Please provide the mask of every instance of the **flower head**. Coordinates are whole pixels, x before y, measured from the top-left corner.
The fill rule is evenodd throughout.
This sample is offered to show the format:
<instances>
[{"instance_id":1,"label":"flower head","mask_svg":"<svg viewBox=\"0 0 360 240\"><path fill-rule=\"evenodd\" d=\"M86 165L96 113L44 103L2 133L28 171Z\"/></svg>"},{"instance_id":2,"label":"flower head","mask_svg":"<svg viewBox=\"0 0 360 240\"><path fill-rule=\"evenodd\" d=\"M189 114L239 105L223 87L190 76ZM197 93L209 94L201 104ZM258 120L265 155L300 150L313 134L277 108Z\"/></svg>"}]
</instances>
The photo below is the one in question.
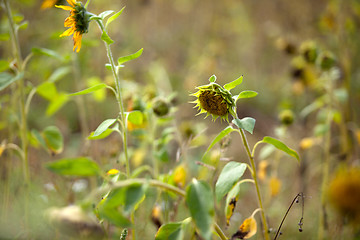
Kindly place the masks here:
<instances>
[{"instance_id":1,"label":"flower head","mask_svg":"<svg viewBox=\"0 0 360 240\"><path fill-rule=\"evenodd\" d=\"M198 107L200 111L198 114L206 113L207 114L205 118L211 115L215 121L219 117L224 120L228 121L228 114L236 115L233 109L235 106L235 102L230 92L218 84L214 82L210 82L210 84L197 87L198 91L191 95L197 97L197 99L191 103L196 103L196 107Z\"/></svg>"},{"instance_id":2,"label":"flower head","mask_svg":"<svg viewBox=\"0 0 360 240\"><path fill-rule=\"evenodd\" d=\"M81 48L81 46L82 34L87 33L90 20L90 15L87 11L86 9L81 2L77 2L74 0L67 0L67 2L71 5L69 6L64 6L60 5L60 6L56 5L56 7L66 10L70 11L70 15L69 17L65 19L64 26L66 27L70 27L70 28L60 35L60 37L73 35L73 39L74 43L73 51L79 52Z\"/></svg>"}]
</instances>

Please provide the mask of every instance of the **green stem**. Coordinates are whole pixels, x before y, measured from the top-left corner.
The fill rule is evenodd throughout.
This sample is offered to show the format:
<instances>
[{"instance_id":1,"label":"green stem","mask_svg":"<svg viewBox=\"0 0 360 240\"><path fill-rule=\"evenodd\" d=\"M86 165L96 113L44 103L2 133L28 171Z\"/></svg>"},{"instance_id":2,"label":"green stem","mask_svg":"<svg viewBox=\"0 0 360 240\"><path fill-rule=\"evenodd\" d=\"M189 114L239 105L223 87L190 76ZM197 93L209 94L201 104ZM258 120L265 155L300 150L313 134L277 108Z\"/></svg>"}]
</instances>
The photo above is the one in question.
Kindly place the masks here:
<instances>
[{"instance_id":1,"label":"green stem","mask_svg":"<svg viewBox=\"0 0 360 240\"><path fill-rule=\"evenodd\" d=\"M127 137L126 118L122 99L121 88L120 80L117 72L112 53L110 46L110 44L105 41L104 41L106 48L107 52L107 56L110 63L112 72L115 80L116 92L116 97L119 107L120 112L122 129L123 145L126 163L126 171L127 177L130 177L130 163L128 155L127 142ZM101 31L106 33L106 30L101 20L96 20L97 23L101 30Z\"/></svg>"},{"instance_id":2,"label":"green stem","mask_svg":"<svg viewBox=\"0 0 360 240\"><path fill-rule=\"evenodd\" d=\"M260 190L257 177L256 166L255 164L254 157L251 153L250 148L243 129L238 129L240 130L239 132L242 138L243 144L245 148L248 155L248 156L252 170L252 175L256 189L258 200L259 207L262 211L261 210L261 215L263 226L263 232L265 240L270 240L267 223L261 197Z\"/></svg>"}]
</instances>

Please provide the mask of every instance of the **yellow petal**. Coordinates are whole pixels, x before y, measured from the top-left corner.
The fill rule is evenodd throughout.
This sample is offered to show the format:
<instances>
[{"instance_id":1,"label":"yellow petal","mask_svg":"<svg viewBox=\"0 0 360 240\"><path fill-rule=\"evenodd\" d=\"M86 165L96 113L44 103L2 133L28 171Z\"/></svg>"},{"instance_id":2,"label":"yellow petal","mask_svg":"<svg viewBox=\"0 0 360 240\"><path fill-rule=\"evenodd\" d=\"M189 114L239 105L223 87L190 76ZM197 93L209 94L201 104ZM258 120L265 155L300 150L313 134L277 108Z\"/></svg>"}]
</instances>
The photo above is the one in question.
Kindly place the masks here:
<instances>
[{"instance_id":1,"label":"yellow petal","mask_svg":"<svg viewBox=\"0 0 360 240\"><path fill-rule=\"evenodd\" d=\"M107 175L115 175L119 173L119 170L115 169L110 169L107 173Z\"/></svg>"},{"instance_id":2,"label":"yellow petal","mask_svg":"<svg viewBox=\"0 0 360 240\"><path fill-rule=\"evenodd\" d=\"M178 168L177 166L174 172L174 181L179 187L183 187L185 186L186 176L186 171L183 165L179 165Z\"/></svg>"},{"instance_id":3,"label":"yellow petal","mask_svg":"<svg viewBox=\"0 0 360 240\"><path fill-rule=\"evenodd\" d=\"M67 36L68 36L72 35L75 31L76 30L75 27L73 27L68 29L60 35L60 37Z\"/></svg>"},{"instance_id":4,"label":"yellow petal","mask_svg":"<svg viewBox=\"0 0 360 240\"><path fill-rule=\"evenodd\" d=\"M67 1L71 6L75 7L76 2L73 0L67 0Z\"/></svg>"},{"instance_id":5,"label":"yellow petal","mask_svg":"<svg viewBox=\"0 0 360 240\"><path fill-rule=\"evenodd\" d=\"M73 50L74 52L76 48L76 52L79 52L81 48L81 46L82 34L80 32L76 31L75 32L73 38L74 42L74 46Z\"/></svg>"},{"instance_id":6,"label":"yellow petal","mask_svg":"<svg viewBox=\"0 0 360 240\"><path fill-rule=\"evenodd\" d=\"M55 7L60 8L64 10L71 11L73 8L69 6L57 5L55 5Z\"/></svg>"},{"instance_id":7,"label":"yellow petal","mask_svg":"<svg viewBox=\"0 0 360 240\"><path fill-rule=\"evenodd\" d=\"M66 17L64 24L65 27L72 27L76 23L72 16L71 16L67 18Z\"/></svg>"}]
</instances>

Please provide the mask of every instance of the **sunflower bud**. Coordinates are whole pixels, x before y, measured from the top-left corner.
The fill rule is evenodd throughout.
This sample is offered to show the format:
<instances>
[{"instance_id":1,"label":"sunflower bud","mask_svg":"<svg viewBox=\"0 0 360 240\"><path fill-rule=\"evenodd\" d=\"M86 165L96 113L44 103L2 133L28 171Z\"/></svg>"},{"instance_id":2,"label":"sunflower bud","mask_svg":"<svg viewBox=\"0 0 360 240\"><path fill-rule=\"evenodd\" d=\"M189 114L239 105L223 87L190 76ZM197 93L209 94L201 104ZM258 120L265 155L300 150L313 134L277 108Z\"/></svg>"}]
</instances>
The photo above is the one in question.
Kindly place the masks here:
<instances>
[{"instance_id":1,"label":"sunflower bud","mask_svg":"<svg viewBox=\"0 0 360 240\"><path fill-rule=\"evenodd\" d=\"M197 99L191 103L196 103L196 107L198 107L200 111L198 114L206 113L207 114L205 118L211 115L215 121L219 117L224 120L228 121L228 114L236 115L233 109L235 107L235 103L230 92L214 82L211 82L210 84L197 87L199 91L191 95L197 97Z\"/></svg>"},{"instance_id":2,"label":"sunflower bud","mask_svg":"<svg viewBox=\"0 0 360 240\"><path fill-rule=\"evenodd\" d=\"M325 51L321 53L317 59L317 63L322 70L328 70L332 68L335 65L336 61L335 57L331 52Z\"/></svg>"},{"instance_id":3,"label":"sunflower bud","mask_svg":"<svg viewBox=\"0 0 360 240\"><path fill-rule=\"evenodd\" d=\"M281 111L279 115L279 118L282 124L287 126L292 124L294 120L294 115L292 111L288 109Z\"/></svg>"},{"instance_id":4,"label":"sunflower bud","mask_svg":"<svg viewBox=\"0 0 360 240\"><path fill-rule=\"evenodd\" d=\"M153 111L158 117L162 117L168 114L170 107L168 103L165 99L159 98L155 98L153 101L153 108L152 106Z\"/></svg>"},{"instance_id":5,"label":"sunflower bud","mask_svg":"<svg viewBox=\"0 0 360 240\"><path fill-rule=\"evenodd\" d=\"M306 62L311 63L315 63L316 59L318 55L318 48L315 42L311 41L307 41L303 43L302 44L300 47L300 51L302 55L306 61Z\"/></svg>"}]
</instances>

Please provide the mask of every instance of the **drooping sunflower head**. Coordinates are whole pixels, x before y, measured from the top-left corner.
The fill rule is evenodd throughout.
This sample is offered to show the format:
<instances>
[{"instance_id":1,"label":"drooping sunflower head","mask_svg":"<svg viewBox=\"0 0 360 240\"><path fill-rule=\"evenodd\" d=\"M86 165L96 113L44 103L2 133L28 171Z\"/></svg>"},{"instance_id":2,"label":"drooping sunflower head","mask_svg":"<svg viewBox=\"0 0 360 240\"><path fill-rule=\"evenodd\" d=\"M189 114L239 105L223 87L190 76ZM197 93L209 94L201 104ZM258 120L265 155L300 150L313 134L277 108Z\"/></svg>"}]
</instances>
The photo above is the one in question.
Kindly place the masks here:
<instances>
[{"instance_id":1,"label":"drooping sunflower head","mask_svg":"<svg viewBox=\"0 0 360 240\"><path fill-rule=\"evenodd\" d=\"M219 117L224 120L228 121L228 117L229 113L235 117L235 114L233 109L235 106L235 102L230 92L218 84L214 82L210 82L210 84L197 87L198 91L191 95L196 97L197 99L191 103L196 103L196 107L198 107L199 111L198 115L206 112L206 117L210 115L214 118L212 119L215 120Z\"/></svg>"},{"instance_id":2,"label":"drooping sunflower head","mask_svg":"<svg viewBox=\"0 0 360 240\"><path fill-rule=\"evenodd\" d=\"M67 0L67 2L71 5L69 6L64 6L60 5L60 6L56 5L56 7L66 10L70 11L70 15L69 17L65 19L64 26L70 28L60 35L60 37L65 36L69 36L73 35L74 46L73 51L79 52L81 48L81 44L82 34L87 33L89 25L90 19L91 14L87 12L86 8L84 6L81 2L77 2L74 0Z\"/></svg>"}]
</instances>

